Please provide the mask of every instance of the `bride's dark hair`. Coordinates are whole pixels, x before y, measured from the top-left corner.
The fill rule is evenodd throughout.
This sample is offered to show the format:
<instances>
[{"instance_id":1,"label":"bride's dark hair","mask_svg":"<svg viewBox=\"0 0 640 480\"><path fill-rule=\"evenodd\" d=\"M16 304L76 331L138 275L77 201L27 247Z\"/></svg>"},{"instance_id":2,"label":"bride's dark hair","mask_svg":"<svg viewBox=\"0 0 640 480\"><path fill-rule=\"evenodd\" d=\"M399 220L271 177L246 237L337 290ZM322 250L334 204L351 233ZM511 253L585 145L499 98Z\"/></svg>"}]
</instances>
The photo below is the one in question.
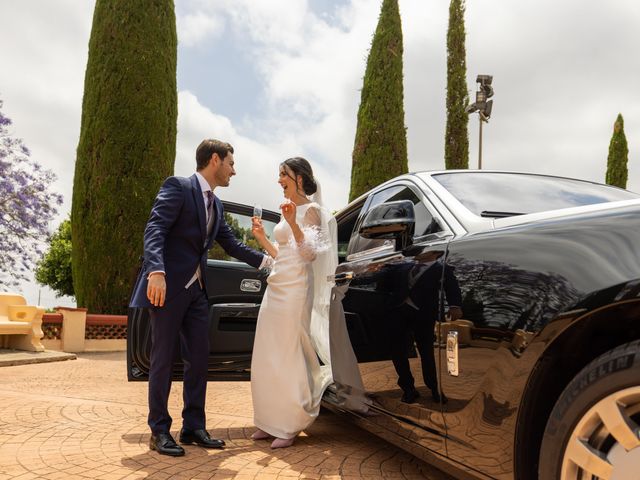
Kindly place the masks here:
<instances>
[{"instance_id":1,"label":"bride's dark hair","mask_svg":"<svg viewBox=\"0 0 640 480\"><path fill-rule=\"evenodd\" d=\"M291 176L285 167L285 174L297 182L297 176L302 177L302 189L306 195L311 195L317 192L317 186L311 166L307 160L301 157L293 157L282 162L281 166L285 166L292 171L295 177L291 177Z\"/></svg>"}]
</instances>

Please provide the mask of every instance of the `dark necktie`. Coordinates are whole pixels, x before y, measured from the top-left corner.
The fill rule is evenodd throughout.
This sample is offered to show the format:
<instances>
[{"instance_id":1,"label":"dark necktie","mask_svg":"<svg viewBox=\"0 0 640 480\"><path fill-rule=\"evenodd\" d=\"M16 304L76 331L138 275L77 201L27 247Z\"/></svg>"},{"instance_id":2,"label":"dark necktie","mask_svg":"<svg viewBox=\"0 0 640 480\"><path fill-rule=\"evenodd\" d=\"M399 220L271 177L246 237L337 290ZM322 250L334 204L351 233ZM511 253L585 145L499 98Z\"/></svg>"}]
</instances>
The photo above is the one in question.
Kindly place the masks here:
<instances>
[{"instance_id":1,"label":"dark necktie","mask_svg":"<svg viewBox=\"0 0 640 480\"><path fill-rule=\"evenodd\" d=\"M213 193L211 190L207 190L207 237L208 239L213 227ZM205 238L204 244L207 245L207 241Z\"/></svg>"},{"instance_id":2,"label":"dark necktie","mask_svg":"<svg viewBox=\"0 0 640 480\"><path fill-rule=\"evenodd\" d=\"M210 189L206 191L207 199L206 209L207 211L207 223L209 223L213 213L213 193Z\"/></svg>"}]
</instances>

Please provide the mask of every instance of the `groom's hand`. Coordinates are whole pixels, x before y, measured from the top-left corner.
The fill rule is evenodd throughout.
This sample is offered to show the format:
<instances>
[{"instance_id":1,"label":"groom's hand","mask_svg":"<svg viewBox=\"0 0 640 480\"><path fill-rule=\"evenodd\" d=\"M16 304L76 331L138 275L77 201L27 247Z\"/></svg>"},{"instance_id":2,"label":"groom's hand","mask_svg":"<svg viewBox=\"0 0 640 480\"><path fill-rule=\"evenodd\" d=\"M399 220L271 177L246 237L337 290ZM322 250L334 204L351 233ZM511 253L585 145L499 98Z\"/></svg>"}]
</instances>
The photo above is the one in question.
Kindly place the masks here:
<instances>
[{"instance_id":1,"label":"groom's hand","mask_svg":"<svg viewBox=\"0 0 640 480\"><path fill-rule=\"evenodd\" d=\"M160 272L155 272L150 275L148 279L147 296L152 305L162 307L164 304L166 292L166 285L164 273Z\"/></svg>"}]
</instances>

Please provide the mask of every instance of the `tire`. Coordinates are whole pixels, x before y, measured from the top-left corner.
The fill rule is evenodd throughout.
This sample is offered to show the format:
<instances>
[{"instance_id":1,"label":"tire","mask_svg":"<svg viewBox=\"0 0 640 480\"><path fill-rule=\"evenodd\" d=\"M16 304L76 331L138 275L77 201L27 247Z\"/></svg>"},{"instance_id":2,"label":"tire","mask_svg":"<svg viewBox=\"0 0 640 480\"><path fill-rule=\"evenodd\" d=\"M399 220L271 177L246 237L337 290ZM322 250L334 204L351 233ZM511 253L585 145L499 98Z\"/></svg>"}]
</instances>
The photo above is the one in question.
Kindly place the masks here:
<instances>
[{"instance_id":1,"label":"tire","mask_svg":"<svg viewBox=\"0 0 640 480\"><path fill-rule=\"evenodd\" d=\"M620 346L598 357L583 369L567 386L556 403L548 420L543 437L539 461L539 480L637 480L640 476L640 439L638 435L640 420L640 341L634 341Z\"/></svg>"}]
</instances>

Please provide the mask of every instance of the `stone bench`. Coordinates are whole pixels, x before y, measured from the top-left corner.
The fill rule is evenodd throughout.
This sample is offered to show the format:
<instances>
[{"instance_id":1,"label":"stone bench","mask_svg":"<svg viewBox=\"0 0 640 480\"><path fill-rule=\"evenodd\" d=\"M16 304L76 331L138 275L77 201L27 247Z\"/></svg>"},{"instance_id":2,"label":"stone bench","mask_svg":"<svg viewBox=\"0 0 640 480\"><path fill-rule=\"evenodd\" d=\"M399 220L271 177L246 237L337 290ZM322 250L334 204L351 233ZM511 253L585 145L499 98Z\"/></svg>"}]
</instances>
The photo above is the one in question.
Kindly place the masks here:
<instances>
[{"instance_id":1,"label":"stone bench","mask_svg":"<svg viewBox=\"0 0 640 480\"><path fill-rule=\"evenodd\" d=\"M42 328L42 317L44 313L44 309L40 307L26 305L26 301L24 297L20 295L9 293L0 293L0 347L12 349L32 351L44 351L45 349L41 341L43 335Z\"/></svg>"}]
</instances>

